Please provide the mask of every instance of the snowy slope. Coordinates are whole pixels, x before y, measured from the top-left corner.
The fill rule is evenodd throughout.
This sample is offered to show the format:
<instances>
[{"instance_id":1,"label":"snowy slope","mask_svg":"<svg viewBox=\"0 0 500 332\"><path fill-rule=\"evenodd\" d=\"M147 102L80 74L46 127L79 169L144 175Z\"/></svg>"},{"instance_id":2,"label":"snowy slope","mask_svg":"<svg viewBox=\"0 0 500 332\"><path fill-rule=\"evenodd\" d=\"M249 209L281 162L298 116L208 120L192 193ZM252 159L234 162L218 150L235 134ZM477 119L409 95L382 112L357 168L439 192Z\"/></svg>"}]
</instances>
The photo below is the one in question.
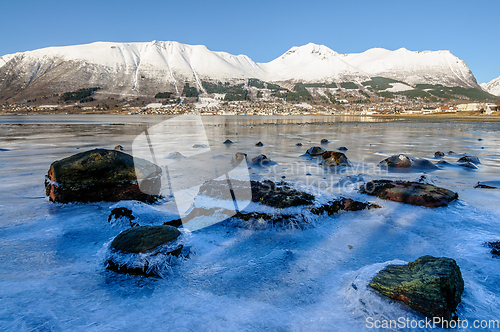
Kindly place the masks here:
<instances>
[{"instance_id":1,"label":"snowy slope","mask_svg":"<svg viewBox=\"0 0 500 332\"><path fill-rule=\"evenodd\" d=\"M496 96L500 96L500 77L497 78L487 83L483 83L481 84L481 88L485 91Z\"/></svg>"},{"instance_id":2,"label":"snowy slope","mask_svg":"<svg viewBox=\"0 0 500 332\"><path fill-rule=\"evenodd\" d=\"M203 91L201 81L205 80L238 83L251 77L273 82L296 81L311 82L363 82L374 76L385 76L412 84L424 83L441 84L450 86L479 87L473 75L465 63L447 51L427 52L413 52L403 49L393 51L377 48L362 53L341 55L323 45L310 44L292 48L280 57L268 63L256 63L246 56L211 51L204 45L188 45L175 42L162 42L155 41L146 43L126 43L98 42L90 44L48 48L2 56L0 60L0 90L4 97L28 98L93 86L101 87L100 94L124 96L150 96L160 91L172 91L181 92L186 82Z\"/></svg>"},{"instance_id":3,"label":"snowy slope","mask_svg":"<svg viewBox=\"0 0 500 332\"><path fill-rule=\"evenodd\" d=\"M479 88L474 76L464 61L461 60L448 51L433 51L415 52L402 48L392 51L381 48L373 48L362 53L352 54L345 54L342 57L346 62L359 69L369 73L374 76L382 76L402 81L411 84L442 84L448 86L461 86L469 88Z\"/></svg>"},{"instance_id":4,"label":"snowy slope","mask_svg":"<svg viewBox=\"0 0 500 332\"><path fill-rule=\"evenodd\" d=\"M272 81L300 80L308 82L326 82L359 81L365 81L370 79L370 75L347 63L341 59L338 53L323 45L318 45L311 43L300 47L294 47L278 58L268 63L259 65L267 72L267 80Z\"/></svg>"}]
</instances>

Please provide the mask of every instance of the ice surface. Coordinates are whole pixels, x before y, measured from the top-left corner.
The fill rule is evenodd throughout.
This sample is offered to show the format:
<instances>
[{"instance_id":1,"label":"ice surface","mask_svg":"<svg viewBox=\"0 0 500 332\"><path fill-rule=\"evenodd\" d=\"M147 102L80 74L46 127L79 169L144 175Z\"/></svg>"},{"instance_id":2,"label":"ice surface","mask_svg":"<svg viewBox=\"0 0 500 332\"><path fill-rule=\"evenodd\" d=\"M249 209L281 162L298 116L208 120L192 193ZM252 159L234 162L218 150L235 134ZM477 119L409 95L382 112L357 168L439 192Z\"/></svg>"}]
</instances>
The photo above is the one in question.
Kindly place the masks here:
<instances>
[{"instance_id":1,"label":"ice surface","mask_svg":"<svg viewBox=\"0 0 500 332\"><path fill-rule=\"evenodd\" d=\"M216 154L229 158L239 151L255 155L263 153L279 164L272 167L249 169L251 179L284 180L318 195L323 202L340 195L378 204L384 208L343 213L330 217L318 217L313 227L298 229L279 228L255 230L231 227L220 223L194 232L183 231L182 243L192 248L194 255L171 267L162 279L122 275L104 269L103 256L108 244L123 228L110 225L107 220L112 208L128 207L140 223L159 224L179 215L170 196L155 206L132 202L54 205L45 197L44 176L53 161L87 149L123 145L126 152L131 153L132 140L144 130L144 125L158 123L165 118L123 117L50 117L0 117L0 148L0 154L0 330L13 331L300 331L366 331L366 317L376 317L422 319L414 311L379 295L367 287L370 278L388 263L412 261L423 255L446 256L458 261L465 283L465 291L457 312L461 319L500 319L500 265L483 242L500 240L500 190L473 189L477 181L500 180L500 124L459 122L349 122L348 118L314 117L212 117L203 119L210 147ZM357 193L354 186L337 185L362 177L363 181L381 178L415 180L424 174L437 185L459 192L459 200L443 208L431 209L382 200ZM479 156L482 165L476 170L447 166L425 173L390 173L376 166L386 155L402 153L433 160L434 151L451 151ZM297 157L324 138L349 148L346 153L354 167L336 171ZM455 164L458 155L445 155L444 160ZM263 141L265 147L254 147L256 141ZM221 144L227 137L236 144Z\"/></svg>"}]
</instances>

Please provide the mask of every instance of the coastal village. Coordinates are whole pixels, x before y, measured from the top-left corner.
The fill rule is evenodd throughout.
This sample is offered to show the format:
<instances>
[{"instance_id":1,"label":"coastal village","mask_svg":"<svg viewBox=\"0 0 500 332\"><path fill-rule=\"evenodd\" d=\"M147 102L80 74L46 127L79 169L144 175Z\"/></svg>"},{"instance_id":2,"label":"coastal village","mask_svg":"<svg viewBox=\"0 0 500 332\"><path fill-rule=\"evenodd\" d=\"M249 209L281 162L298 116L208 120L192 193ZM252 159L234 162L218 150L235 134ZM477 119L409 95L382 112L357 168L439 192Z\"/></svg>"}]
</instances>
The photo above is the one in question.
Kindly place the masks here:
<instances>
[{"instance_id":1,"label":"coastal village","mask_svg":"<svg viewBox=\"0 0 500 332\"><path fill-rule=\"evenodd\" d=\"M216 115L267 116L271 115L278 116L323 115L336 115L370 116L385 115L412 115L459 114L474 113L480 115L500 115L498 103L473 102L457 104L449 103L419 103L414 101L398 102L391 101L359 104L346 102L339 105L311 104L303 102L298 104L281 101L232 101L228 102L211 98L200 98L194 102L181 99L179 103L175 104L156 102L149 103L143 106L135 106L127 104L120 106L111 107L106 104L99 104L83 107L76 103L67 105L51 104L37 106L26 103L7 105L1 105L0 114L89 114L125 114L134 115L141 114L176 115L193 113L203 115Z\"/></svg>"}]
</instances>

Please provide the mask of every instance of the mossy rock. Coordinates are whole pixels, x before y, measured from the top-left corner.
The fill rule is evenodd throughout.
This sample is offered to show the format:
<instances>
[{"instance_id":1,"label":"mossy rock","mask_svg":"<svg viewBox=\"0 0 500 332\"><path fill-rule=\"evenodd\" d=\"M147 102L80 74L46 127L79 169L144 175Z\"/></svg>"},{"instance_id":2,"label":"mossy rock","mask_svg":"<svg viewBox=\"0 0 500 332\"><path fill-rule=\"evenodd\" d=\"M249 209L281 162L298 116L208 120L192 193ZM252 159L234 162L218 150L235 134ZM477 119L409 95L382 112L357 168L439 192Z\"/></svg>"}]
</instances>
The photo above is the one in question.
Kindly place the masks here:
<instances>
[{"instance_id":1,"label":"mossy rock","mask_svg":"<svg viewBox=\"0 0 500 332\"><path fill-rule=\"evenodd\" d=\"M160 226L145 226L133 227L120 233L112 242L111 246L113 249L128 253L142 253L177 239L181 234L179 230L172 226L162 225Z\"/></svg>"},{"instance_id":2,"label":"mossy rock","mask_svg":"<svg viewBox=\"0 0 500 332\"><path fill-rule=\"evenodd\" d=\"M405 265L389 265L378 273L372 280L369 285L387 297L404 303L429 318L438 317L448 320L455 319L454 314L459 303L464 290L464 283L460 269L455 260L444 257L436 258L432 256L422 256L416 260Z\"/></svg>"},{"instance_id":3,"label":"mossy rock","mask_svg":"<svg viewBox=\"0 0 500 332\"><path fill-rule=\"evenodd\" d=\"M73 202L116 201L127 199L146 201L155 201L155 196L159 195L161 168L147 160L136 158L117 150L96 149L79 153L52 163L48 172L47 179L45 183L47 195L52 201L64 203ZM141 180L139 189L138 179Z\"/></svg>"}]
</instances>

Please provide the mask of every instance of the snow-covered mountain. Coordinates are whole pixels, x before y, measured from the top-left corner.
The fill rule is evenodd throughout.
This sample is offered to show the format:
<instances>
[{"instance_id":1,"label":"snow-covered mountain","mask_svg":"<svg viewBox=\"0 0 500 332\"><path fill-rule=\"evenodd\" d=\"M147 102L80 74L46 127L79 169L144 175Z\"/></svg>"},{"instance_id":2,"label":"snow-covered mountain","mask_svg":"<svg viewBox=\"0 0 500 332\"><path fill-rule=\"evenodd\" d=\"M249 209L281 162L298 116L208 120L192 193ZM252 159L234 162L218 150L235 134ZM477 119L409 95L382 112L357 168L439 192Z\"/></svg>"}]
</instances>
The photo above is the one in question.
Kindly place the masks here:
<instances>
[{"instance_id":1,"label":"snow-covered mountain","mask_svg":"<svg viewBox=\"0 0 500 332\"><path fill-rule=\"evenodd\" d=\"M433 51L415 52L402 48L395 51L391 51L380 48L373 48L362 53L354 54L346 54L342 56L345 61L355 67L369 73L374 76L379 76L386 77L405 82L412 85L419 84L442 84L446 86L462 86L468 88L480 88L473 74L464 61L459 59L449 51Z\"/></svg>"},{"instance_id":2,"label":"snow-covered mountain","mask_svg":"<svg viewBox=\"0 0 500 332\"><path fill-rule=\"evenodd\" d=\"M357 54L340 54L323 45L309 44L299 47L294 47L278 58L268 63L256 63L246 56L211 51L204 45L188 45L175 42L162 42L155 41L147 43L124 43L102 42L75 46L53 47L7 55L0 57L0 100L15 96L21 98L53 94L85 87L98 86L103 89L98 92L121 96L150 96L161 91L182 91L185 82L203 92L202 81L241 82L249 78L256 78L270 82L363 82L374 76L384 76L412 84L425 83L441 84L449 86L479 87L472 73L464 62L447 51L427 52L413 52L403 49L392 51L376 48Z\"/></svg>"},{"instance_id":3,"label":"snow-covered mountain","mask_svg":"<svg viewBox=\"0 0 500 332\"><path fill-rule=\"evenodd\" d=\"M332 82L355 81L362 82L371 79L371 75L351 65L343 60L338 53L323 45L318 45L311 43L300 47L293 47L278 58L268 63L259 64L266 74L265 80L270 81L297 81L297 80L309 82Z\"/></svg>"},{"instance_id":4,"label":"snow-covered mountain","mask_svg":"<svg viewBox=\"0 0 500 332\"><path fill-rule=\"evenodd\" d=\"M481 84L481 88L485 91L491 94L496 96L500 96L500 77L497 78L487 83L483 83Z\"/></svg>"}]
</instances>

